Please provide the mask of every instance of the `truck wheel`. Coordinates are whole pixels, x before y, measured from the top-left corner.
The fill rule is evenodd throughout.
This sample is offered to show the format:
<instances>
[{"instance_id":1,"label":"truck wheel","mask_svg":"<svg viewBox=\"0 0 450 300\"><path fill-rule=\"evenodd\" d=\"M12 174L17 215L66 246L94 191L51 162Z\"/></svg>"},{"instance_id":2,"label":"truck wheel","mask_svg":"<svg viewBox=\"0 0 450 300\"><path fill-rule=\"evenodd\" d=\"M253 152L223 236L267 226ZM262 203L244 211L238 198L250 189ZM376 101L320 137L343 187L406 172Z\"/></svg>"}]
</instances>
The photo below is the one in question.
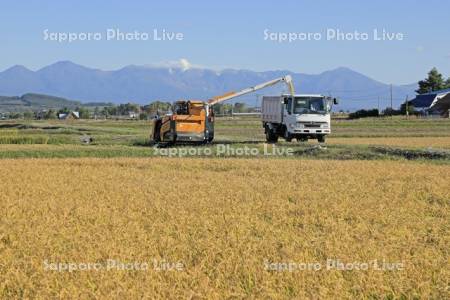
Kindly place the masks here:
<instances>
[{"instance_id":1,"label":"truck wheel","mask_svg":"<svg viewBox=\"0 0 450 300\"><path fill-rule=\"evenodd\" d=\"M292 136L286 131L284 135L284 137L285 141L290 142L292 141Z\"/></svg>"},{"instance_id":2,"label":"truck wheel","mask_svg":"<svg viewBox=\"0 0 450 300\"><path fill-rule=\"evenodd\" d=\"M298 142L307 142L308 141L308 137L306 136L302 136L298 138L297 137Z\"/></svg>"},{"instance_id":3,"label":"truck wheel","mask_svg":"<svg viewBox=\"0 0 450 300\"><path fill-rule=\"evenodd\" d=\"M270 130L266 130L266 141L269 143L276 143L278 140L278 135L277 135Z\"/></svg>"},{"instance_id":4,"label":"truck wheel","mask_svg":"<svg viewBox=\"0 0 450 300\"><path fill-rule=\"evenodd\" d=\"M325 143L325 135L319 135L318 138L317 137L319 143Z\"/></svg>"}]
</instances>

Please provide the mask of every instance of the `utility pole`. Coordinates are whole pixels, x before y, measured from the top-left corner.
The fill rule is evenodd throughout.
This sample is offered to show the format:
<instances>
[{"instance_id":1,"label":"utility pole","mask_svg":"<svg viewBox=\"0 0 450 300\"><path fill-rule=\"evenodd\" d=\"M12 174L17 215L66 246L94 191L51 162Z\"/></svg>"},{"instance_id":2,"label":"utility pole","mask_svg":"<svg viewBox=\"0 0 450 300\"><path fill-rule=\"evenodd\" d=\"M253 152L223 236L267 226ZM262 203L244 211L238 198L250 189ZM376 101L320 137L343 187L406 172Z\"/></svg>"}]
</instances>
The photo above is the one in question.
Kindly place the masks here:
<instances>
[{"instance_id":1,"label":"utility pole","mask_svg":"<svg viewBox=\"0 0 450 300\"><path fill-rule=\"evenodd\" d=\"M377 101L378 105L377 103L378 112L379 117L381 115L380 108L380 96L378 96L378 103Z\"/></svg>"},{"instance_id":2,"label":"utility pole","mask_svg":"<svg viewBox=\"0 0 450 300\"><path fill-rule=\"evenodd\" d=\"M256 95L255 106L255 112L257 109L259 104L259 100L260 94L256 94L255 97Z\"/></svg>"},{"instance_id":3,"label":"utility pole","mask_svg":"<svg viewBox=\"0 0 450 300\"><path fill-rule=\"evenodd\" d=\"M392 90L393 90L392 84L390 84L390 100L391 104L390 102L391 110L391 117L393 117L393 94Z\"/></svg>"},{"instance_id":4,"label":"utility pole","mask_svg":"<svg viewBox=\"0 0 450 300\"><path fill-rule=\"evenodd\" d=\"M408 120L409 116L409 112L408 101L408 96L407 94L405 103L406 113L406 117Z\"/></svg>"}]
</instances>

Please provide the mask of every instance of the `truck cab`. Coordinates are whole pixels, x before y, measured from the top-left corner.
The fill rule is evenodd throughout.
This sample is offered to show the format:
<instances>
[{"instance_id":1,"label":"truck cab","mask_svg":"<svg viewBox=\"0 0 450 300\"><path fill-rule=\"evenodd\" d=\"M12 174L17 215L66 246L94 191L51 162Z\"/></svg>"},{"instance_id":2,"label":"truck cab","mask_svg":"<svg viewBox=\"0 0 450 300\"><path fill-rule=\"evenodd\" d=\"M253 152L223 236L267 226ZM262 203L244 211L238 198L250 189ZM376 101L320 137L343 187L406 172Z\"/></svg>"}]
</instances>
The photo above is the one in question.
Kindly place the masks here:
<instances>
[{"instance_id":1,"label":"truck cab","mask_svg":"<svg viewBox=\"0 0 450 300\"><path fill-rule=\"evenodd\" d=\"M332 105L337 103L337 99L317 94L297 94L295 95L286 95L271 97L263 97L262 113L263 127L265 128L266 138L268 142L276 142L278 137L282 137L287 141L291 141L295 138L299 141L306 141L310 138L317 139L320 143L325 142L325 136L331 133L331 127L330 116Z\"/></svg>"}]
</instances>

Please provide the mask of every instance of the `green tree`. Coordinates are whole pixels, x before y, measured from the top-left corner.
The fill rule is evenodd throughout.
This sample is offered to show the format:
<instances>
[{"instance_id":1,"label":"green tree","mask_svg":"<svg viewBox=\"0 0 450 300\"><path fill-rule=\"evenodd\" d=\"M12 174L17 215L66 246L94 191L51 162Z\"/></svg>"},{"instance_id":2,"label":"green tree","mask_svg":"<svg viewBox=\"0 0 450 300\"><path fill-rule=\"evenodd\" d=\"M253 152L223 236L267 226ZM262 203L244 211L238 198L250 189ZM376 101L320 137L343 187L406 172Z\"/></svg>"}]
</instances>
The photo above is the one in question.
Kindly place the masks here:
<instances>
[{"instance_id":1,"label":"green tree","mask_svg":"<svg viewBox=\"0 0 450 300\"><path fill-rule=\"evenodd\" d=\"M131 103L127 103L126 106L127 109L126 114L129 112L136 112L134 113L140 112L140 106L137 104Z\"/></svg>"},{"instance_id":2,"label":"green tree","mask_svg":"<svg viewBox=\"0 0 450 300\"><path fill-rule=\"evenodd\" d=\"M388 107L383 110L383 115L388 116L399 115L401 114L400 110L397 110L393 108Z\"/></svg>"},{"instance_id":3,"label":"green tree","mask_svg":"<svg viewBox=\"0 0 450 300\"><path fill-rule=\"evenodd\" d=\"M232 104L226 103L218 103L213 106L214 113L217 115L226 115L231 114L231 113L233 106Z\"/></svg>"},{"instance_id":4,"label":"green tree","mask_svg":"<svg viewBox=\"0 0 450 300\"><path fill-rule=\"evenodd\" d=\"M411 101L408 101L408 106L406 101L400 105L400 111L402 115L406 115L406 107L408 107L408 113L409 115L413 115L415 112L415 110L412 104L411 105Z\"/></svg>"},{"instance_id":5,"label":"green tree","mask_svg":"<svg viewBox=\"0 0 450 300\"><path fill-rule=\"evenodd\" d=\"M231 114L233 107L233 105L228 103L224 103L223 106L223 114Z\"/></svg>"},{"instance_id":6,"label":"green tree","mask_svg":"<svg viewBox=\"0 0 450 300\"><path fill-rule=\"evenodd\" d=\"M56 119L57 115L56 117L56 112L52 109L50 109L45 113L44 118L47 119Z\"/></svg>"},{"instance_id":7,"label":"green tree","mask_svg":"<svg viewBox=\"0 0 450 300\"><path fill-rule=\"evenodd\" d=\"M102 111L102 114L107 118L111 116L113 116L117 115L117 106L111 105L113 106L105 106Z\"/></svg>"},{"instance_id":8,"label":"green tree","mask_svg":"<svg viewBox=\"0 0 450 300\"><path fill-rule=\"evenodd\" d=\"M435 68L433 68L428 74L427 78L418 82L419 86L419 89L415 91L419 94L422 94L427 93L433 91L440 90L446 88L449 82L449 79L447 79L447 83L444 79L443 75Z\"/></svg>"},{"instance_id":9,"label":"green tree","mask_svg":"<svg viewBox=\"0 0 450 300\"><path fill-rule=\"evenodd\" d=\"M100 113L106 118L109 116L109 112L107 107L103 107L103 108Z\"/></svg>"},{"instance_id":10,"label":"green tree","mask_svg":"<svg viewBox=\"0 0 450 300\"><path fill-rule=\"evenodd\" d=\"M158 112L163 113L165 113L171 109L171 103L159 101L154 101L148 105L144 106L144 110L150 115L154 115Z\"/></svg>"},{"instance_id":11,"label":"green tree","mask_svg":"<svg viewBox=\"0 0 450 300\"><path fill-rule=\"evenodd\" d=\"M23 113L24 119L33 119L34 117L34 113L31 111L26 111Z\"/></svg>"},{"instance_id":12,"label":"green tree","mask_svg":"<svg viewBox=\"0 0 450 300\"><path fill-rule=\"evenodd\" d=\"M82 119L88 119L90 118L90 114L88 109L84 107L76 107L78 108L74 111L78 111L79 113L79 117Z\"/></svg>"},{"instance_id":13,"label":"green tree","mask_svg":"<svg viewBox=\"0 0 450 300\"><path fill-rule=\"evenodd\" d=\"M234 104L233 112L240 113L242 113L247 112L247 108L245 103L240 103L238 102Z\"/></svg>"},{"instance_id":14,"label":"green tree","mask_svg":"<svg viewBox=\"0 0 450 300\"><path fill-rule=\"evenodd\" d=\"M144 112L143 112L139 114L139 119L142 120L147 120L148 118L148 114Z\"/></svg>"},{"instance_id":15,"label":"green tree","mask_svg":"<svg viewBox=\"0 0 450 300\"><path fill-rule=\"evenodd\" d=\"M217 103L219 104L216 104L213 106L212 107L215 114L218 115L222 114L223 110L223 104L221 103Z\"/></svg>"},{"instance_id":16,"label":"green tree","mask_svg":"<svg viewBox=\"0 0 450 300\"><path fill-rule=\"evenodd\" d=\"M100 114L100 112L99 107L96 106L94 110L94 118L96 119Z\"/></svg>"},{"instance_id":17,"label":"green tree","mask_svg":"<svg viewBox=\"0 0 450 300\"><path fill-rule=\"evenodd\" d=\"M351 119L356 119L370 117L379 117L379 113L378 109L372 109L368 110L362 109L363 110L358 110L354 112L349 114L348 118Z\"/></svg>"},{"instance_id":18,"label":"green tree","mask_svg":"<svg viewBox=\"0 0 450 300\"><path fill-rule=\"evenodd\" d=\"M63 108L57 111L59 112L56 113L61 114L66 114L70 113L70 110L66 107Z\"/></svg>"},{"instance_id":19,"label":"green tree","mask_svg":"<svg viewBox=\"0 0 450 300\"><path fill-rule=\"evenodd\" d=\"M23 116L23 114L16 112L14 112L10 114L9 118L12 119L21 119Z\"/></svg>"}]
</instances>

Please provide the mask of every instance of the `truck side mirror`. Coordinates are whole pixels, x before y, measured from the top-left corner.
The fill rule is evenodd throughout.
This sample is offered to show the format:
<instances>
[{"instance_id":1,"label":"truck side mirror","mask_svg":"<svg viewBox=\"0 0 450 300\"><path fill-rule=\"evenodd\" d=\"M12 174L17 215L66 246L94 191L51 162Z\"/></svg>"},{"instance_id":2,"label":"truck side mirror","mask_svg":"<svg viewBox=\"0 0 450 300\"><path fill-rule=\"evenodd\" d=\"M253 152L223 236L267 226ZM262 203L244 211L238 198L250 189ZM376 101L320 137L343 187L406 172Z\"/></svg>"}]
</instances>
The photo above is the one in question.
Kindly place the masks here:
<instances>
[{"instance_id":1,"label":"truck side mirror","mask_svg":"<svg viewBox=\"0 0 450 300\"><path fill-rule=\"evenodd\" d=\"M339 100L337 98L333 98L333 103L334 105L338 105L339 104Z\"/></svg>"},{"instance_id":2,"label":"truck side mirror","mask_svg":"<svg viewBox=\"0 0 450 300\"><path fill-rule=\"evenodd\" d=\"M284 105L288 104L288 98L284 97L286 98L283 98L283 104L286 104Z\"/></svg>"}]
</instances>

